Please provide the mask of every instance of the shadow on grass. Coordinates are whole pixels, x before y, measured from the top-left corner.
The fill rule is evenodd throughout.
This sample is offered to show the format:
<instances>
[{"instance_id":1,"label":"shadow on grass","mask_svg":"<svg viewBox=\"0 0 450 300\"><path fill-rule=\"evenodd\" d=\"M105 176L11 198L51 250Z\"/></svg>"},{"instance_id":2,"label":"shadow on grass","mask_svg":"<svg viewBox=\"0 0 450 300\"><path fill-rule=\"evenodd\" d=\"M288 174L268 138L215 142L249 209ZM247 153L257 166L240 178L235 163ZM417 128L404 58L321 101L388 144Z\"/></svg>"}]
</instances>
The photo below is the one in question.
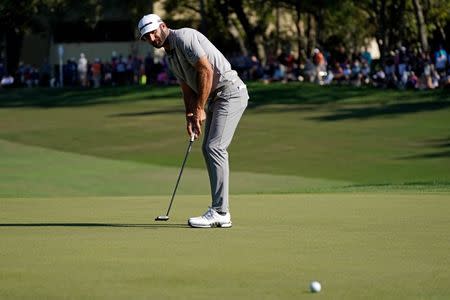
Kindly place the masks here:
<instances>
[{"instance_id":1,"label":"shadow on grass","mask_svg":"<svg viewBox=\"0 0 450 300\"><path fill-rule=\"evenodd\" d=\"M428 91L422 91L382 89L370 87L362 87L358 88L349 86L336 85L322 86L306 83L291 83L285 84L277 83L268 85L251 83L249 86L250 99L254 107L270 104L320 104L340 102L343 101L351 103L385 103L389 101L395 101L399 102L419 99L422 101L435 101L450 100L450 91L443 89Z\"/></svg>"},{"instance_id":2,"label":"shadow on grass","mask_svg":"<svg viewBox=\"0 0 450 300\"><path fill-rule=\"evenodd\" d=\"M266 106L268 111L281 112L296 110L313 110L319 108L321 104L338 103L346 104L332 114L315 118L318 121L337 121L349 119L362 119L386 115L394 115L449 108L450 104L450 91L442 89L433 91L410 91L386 90L368 87L357 88L349 86L320 86L308 83L273 83L268 85L256 82L249 82L248 86L250 97L249 110ZM148 86L121 86L119 87L104 87L97 89L65 88L41 88L25 89L27 88L4 90L0 94L0 108L28 107L47 108L86 106L114 103L140 101L150 101L168 99L173 99L183 103L179 86L158 87ZM173 110L167 109L159 111L147 111L113 115L113 117L136 117L150 115L177 113L182 111L178 108ZM347 104L359 104L358 108L349 108ZM272 104L281 104L283 108L268 106Z\"/></svg>"},{"instance_id":3,"label":"shadow on grass","mask_svg":"<svg viewBox=\"0 0 450 300\"><path fill-rule=\"evenodd\" d=\"M105 87L97 89L67 88L33 88L31 89L21 88L5 90L0 94L0 108L14 108L27 107L46 108L69 107L77 107L113 103L124 101L131 102L131 101L156 100L181 97L181 93L177 87L159 87L133 86L125 86L123 87Z\"/></svg>"},{"instance_id":4,"label":"shadow on grass","mask_svg":"<svg viewBox=\"0 0 450 300\"><path fill-rule=\"evenodd\" d=\"M357 184L353 184L346 186L342 186L335 189L338 191L387 191L420 191L450 191L450 182L446 181L411 181L413 182L391 183L373 183Z\"/></svg>"},{"instance_id":5,"label":"shadow on grass","mask_svg":"<svg viewBox=\"0 0 450 300\"><path fill-rule=\"evenodd\" d=\"M109 117L134 117L147 116L160 115L176 113L183 113L186 111L182 109L173 109L171 110L164 110L146 111L140 112L124 113L109 115Z\"/></svg>"},{"instance_id":6,"label":"shadow on grass","mask_svg":"<svg viewBox=\"0 0 450 300\"><path fill-rule=\"evenodd\" d=\"M311 118L312 120L325 121L338 121L352 119L367 119L382 116L393 116L401 114L440 110L450 107L450 101L443 101L431 102L427 101L425 102L394 103L386 104L381 104L377 106L356 107L352 108L347 107L336 110L335 113L329 115Z\"/></svg>"},{"instance_id":7,"label":"shadow on grass","mask_svg":"<svg viewBox=\"0 0 450 300\"><path fill-rule=\"evenodd\" d=\"M92 228L99 227L106 227L127 228L191 228L186 224L173 224L169 223L147 224L130 224L108 223L1 223L0 228L3 227L94 227Z\"/></svg>"},{"instance_id":8,"label":"shadow on grass","mask_svg":"<svg viewBox=\"0 0 450 300\"><path fill-rule=\"evenodd\" d=\"M400 157L399 159L424 159L445 158L449 158L450 156L450 136L446 138L436 139L432 139L426 140L423 144L424 147L430 147L436 150L432 151L434 152L428 152L426 153L407 156Z\"/></svg>"},{"instance_id":9,"label":"shadow on grass","mask_svg":"<svg viewBox=\"0 0 450 300\"><path fill-rule=\"evenodd\" d=\"M363 97L375 91L371 89L359 89L335 86L326 86L326 87L308 84L301 84L297 83L285 84L275 83L268 85L250 85L249 88L250 99L254 107L270 104L320 104L347 100L356 97L358 98Z\"/></svg>"}]
</instances>

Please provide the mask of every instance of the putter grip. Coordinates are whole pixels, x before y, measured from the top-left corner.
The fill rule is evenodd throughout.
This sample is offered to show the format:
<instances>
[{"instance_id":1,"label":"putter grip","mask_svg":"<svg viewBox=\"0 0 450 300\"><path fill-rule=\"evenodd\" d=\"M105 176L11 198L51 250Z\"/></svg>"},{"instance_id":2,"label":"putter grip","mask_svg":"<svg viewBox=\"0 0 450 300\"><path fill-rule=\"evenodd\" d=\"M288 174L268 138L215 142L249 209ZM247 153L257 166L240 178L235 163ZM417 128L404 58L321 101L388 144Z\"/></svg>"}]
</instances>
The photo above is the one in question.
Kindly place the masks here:
<instances>
[{"instance_id":1,"label":"putter grip","mask_svg":"<svg viewBox=\"0 0 450 300\"><path fill-rule=\"evenodd\" d=\"M192 133L190 138L190 142L193 142L195 139L195 133Z\"/></svg>"}]
</instances>

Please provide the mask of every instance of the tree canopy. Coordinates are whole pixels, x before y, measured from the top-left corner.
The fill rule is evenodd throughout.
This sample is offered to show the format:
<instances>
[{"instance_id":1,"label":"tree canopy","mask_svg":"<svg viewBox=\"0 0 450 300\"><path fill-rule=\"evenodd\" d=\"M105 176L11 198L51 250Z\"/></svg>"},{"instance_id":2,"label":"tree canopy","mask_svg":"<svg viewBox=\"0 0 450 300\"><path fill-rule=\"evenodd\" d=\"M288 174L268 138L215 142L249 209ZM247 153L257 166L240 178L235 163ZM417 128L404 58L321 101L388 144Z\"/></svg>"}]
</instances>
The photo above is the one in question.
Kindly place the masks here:
<instances>
[{"instance_id":1,"label":"tree canopy","mask_svg":"<svg viewBox=\"0 0 450 300\"><path fill-rule=\"evenodd\" d=\"M50 31L61 18L76 18L93 27L112 10L119 10L123 16L130 19L134 25L141 15L151 12L154 4L162 5L166 13L163 18L173 27L187 26L196 28L203 32L223 50L230 53L237 52L255 55L261 58L271 54L295 50L299 57L306 57L314 47L332 48L340 45L355 51L366 45L368 41L375 38L380 48L382 57L389 51L403 44L418 51L430 51L439 44L449 47L450 21L450 0L301 0L171 0L156 0L152 1L134 0L130 1L108 0L97 1L91 0L3 0L0 4L0 25L5 29L1 33L1 54L7 62L7 69L11 72L17 67L22 39L25 33L42 30Z\"/></svg>"}]
</instances>

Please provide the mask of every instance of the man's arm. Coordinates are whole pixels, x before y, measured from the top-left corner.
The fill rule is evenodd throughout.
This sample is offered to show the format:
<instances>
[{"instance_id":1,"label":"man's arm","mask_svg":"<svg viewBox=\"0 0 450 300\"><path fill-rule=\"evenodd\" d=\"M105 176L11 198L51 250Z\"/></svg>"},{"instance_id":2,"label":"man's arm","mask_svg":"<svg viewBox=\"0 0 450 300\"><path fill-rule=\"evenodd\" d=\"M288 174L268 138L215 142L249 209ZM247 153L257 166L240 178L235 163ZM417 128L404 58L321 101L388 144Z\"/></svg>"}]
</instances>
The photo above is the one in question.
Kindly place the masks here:
<instances>
[{"instance_id":1,"label":"man's arm","mask_svg":"<svg viewBox=\"0 0 450 300\"><path fill-rule=\"evenodd\" d=\"M186 116L191 115L193 115L196 105L195 105L197 97L197 95L194 90L193 90L184 82L180 82L180 85L182 90L184 103L185 105Z\"/></svg>"},{"instance_id":2,"label":"man's arm","mask_svg":"<svg viewBox=\"0 0 450 300\"><path fill-rule=\"evenodd\" d=\"M213 69L206 56L202 56L198 61L195 66L198 73L198 79L197 77L198 87L198 92L196 104L194 115L200 115L200 110L203 111L206 104L208 98L211 92L213 76Z\"/></svg>"},{"instance_id":3,"label":"man's arm","mask_svg":"<svg viewBox=\"0 0 450 300\"><path fill-rule=\"evenodd\" d=\"M187 130L190 136L193 132L197 137L202 133L201 128L203 121L207 118L204 109L209 96L211 92L213 75L212 67L206 56L202 56L194 66L197 71L198 94L196 93L185 83L182 84L182 88L184 96L187 120Z\"/></svg>"},{"instance_id":4,"label":"man's arm","mask_svg":"<svg viewBox=\"0 0 450 300\"><path fill-rule=\"evenodd\" d=\"M193 90L184 82L180 82L180 85L182 90L185 107L187 126L187 131L189 136L192 136L192 133L196 133L195 134L197 138L200 133L198 131L194 130L194 115L196 104L197 99L197 95L194 90Z\"/></svg>"}]
</instances>

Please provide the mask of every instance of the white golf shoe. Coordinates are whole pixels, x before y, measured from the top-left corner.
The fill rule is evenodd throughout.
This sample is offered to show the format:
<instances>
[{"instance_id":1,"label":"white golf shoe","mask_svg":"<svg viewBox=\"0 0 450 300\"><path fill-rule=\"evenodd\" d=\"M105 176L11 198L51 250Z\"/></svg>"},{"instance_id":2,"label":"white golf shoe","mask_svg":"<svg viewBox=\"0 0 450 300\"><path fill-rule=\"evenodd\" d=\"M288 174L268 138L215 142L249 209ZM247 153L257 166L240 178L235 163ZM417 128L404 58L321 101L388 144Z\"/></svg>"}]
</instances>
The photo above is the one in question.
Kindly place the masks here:
<instances>
[{"instance_id":1,"label":"white golf shoe","mask_svg":"<svg viewBox=\"0 0 450 300\"><path fill-rule=\"evenodd\" d=\"M188 220L188 224L192 227L199 228L206 228L217 227L228 228L232 226L231 217L230 213L229 212L224 215L222 215L217 212L214 209L210 208L205 212L206 213L202 216L198 217L193 217Z\"/></svg>"}]
</instances>

